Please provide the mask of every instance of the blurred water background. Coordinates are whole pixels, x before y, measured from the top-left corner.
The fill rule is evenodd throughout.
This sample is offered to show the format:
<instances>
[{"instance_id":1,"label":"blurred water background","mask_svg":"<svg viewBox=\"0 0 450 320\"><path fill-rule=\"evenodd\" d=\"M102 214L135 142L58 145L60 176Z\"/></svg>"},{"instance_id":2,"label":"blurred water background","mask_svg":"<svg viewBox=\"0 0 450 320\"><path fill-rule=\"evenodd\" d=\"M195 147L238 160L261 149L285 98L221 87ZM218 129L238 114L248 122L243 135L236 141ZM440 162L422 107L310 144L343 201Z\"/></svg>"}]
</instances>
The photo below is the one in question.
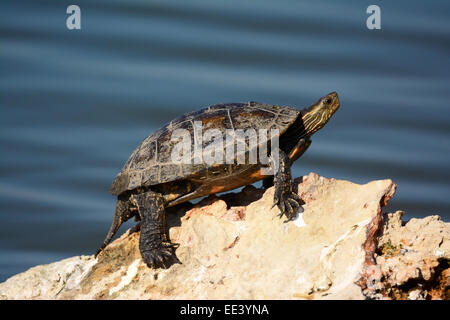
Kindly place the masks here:
<instances>
[{"instance_id":1,"label":"blurred water background","mask_svg":"<svg viewBox=\"0 0 450 320\"><path fill-rule=\"evenodd\" d=\"M74 2L58 1L1 1L0 7L0 281L29 267L80 254L92 254L102 242L112 220L115 198L108 193L110 184L136 146L150 133L177 116L215 103L257 101L305 108L325 94L335 90L340 94L341 108L322 131L316 134L309 150L293 167L295 177L314 171L324 176L365 183L375 179L392 178L400 187L386 210L405 209L406 219L439 213L447 222L450 217L450 112L450 2L446 0L434 1L297 1L204 0L198 1L77 0L82 16L82 31L69 31L66 27L66 7ZM382 31L371 31L366 28L366 9L371 3L381 6Z\"/></svg>"}]
</instances>

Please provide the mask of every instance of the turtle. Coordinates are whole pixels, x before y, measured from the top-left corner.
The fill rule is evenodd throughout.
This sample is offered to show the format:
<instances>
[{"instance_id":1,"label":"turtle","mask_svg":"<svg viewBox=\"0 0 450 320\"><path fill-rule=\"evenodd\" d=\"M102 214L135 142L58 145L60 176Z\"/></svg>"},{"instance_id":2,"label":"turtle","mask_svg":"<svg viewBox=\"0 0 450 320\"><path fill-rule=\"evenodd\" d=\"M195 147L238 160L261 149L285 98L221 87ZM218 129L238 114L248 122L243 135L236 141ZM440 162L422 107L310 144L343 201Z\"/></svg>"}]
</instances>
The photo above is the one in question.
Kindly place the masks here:
<instances>
[{"instance_id":1,"label":"turtle","mask_svg":"<svg viewBox=\"0 0 450 320\"><path fill-rule=\"evenodd\" d=\"M274 185L273 207L278 206L280 217L286 216L288 222L294 219L303 200L292 189L291 165L311 146L311 135L321 129L338 109L340 105L337 93L333 92L321 98L309 107L300 110L292 107L273 105L256 102L216 104L193 112L187 113L172 121L150 135L137 147L114 180L110 192L118 197L112 223L104 242L96 252L95 257L108 245L123 223L133 217L140 222L139 249L143 260L150 268L167 268L174 261L179 261L174 253L178 244L172 243L166 234L164 225L166 208L175 206L193 199L238 188L262 180L264 189ZM173 156L175 145L172 135L178 129L190 134L194 133L195 145L195 127L198 123L205 129L210 129L223 134L230 131L254 129L277 130L278 148L272 149L275 140L266 141L271 147L268 163L249 161L250 144L246 143L246 154L244 162L207 163L186 150L187 159L197 161L184 162L174 161ZM207 140L199 142L201 147L206 148L208 144ZM262 169L273 168L272 176ZM258 141L256 148L262 147ZM193 140L187 140L190 145Z\"/></svg>"}]
</instances>

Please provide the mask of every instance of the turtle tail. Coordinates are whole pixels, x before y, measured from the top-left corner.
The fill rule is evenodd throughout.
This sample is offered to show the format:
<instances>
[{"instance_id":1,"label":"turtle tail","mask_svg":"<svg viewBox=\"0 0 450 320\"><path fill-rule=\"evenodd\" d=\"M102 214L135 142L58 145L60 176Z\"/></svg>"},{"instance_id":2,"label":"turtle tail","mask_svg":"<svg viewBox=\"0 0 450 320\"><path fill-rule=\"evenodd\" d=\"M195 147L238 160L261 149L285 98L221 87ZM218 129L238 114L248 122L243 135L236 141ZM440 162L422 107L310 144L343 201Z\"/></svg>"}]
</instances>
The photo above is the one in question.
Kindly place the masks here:
<instances>
[{"instance_id":1,"label":"turtle tail","mask_svg":"<svg viewBox=\"0 0 450 320\"><path fill-rule=\"evenodd\" d=\"M116 204L116 207L112 223L108 233L101 247L97 250L94 256L95 257L108 245L122 224L135 215L131 213L130 203L128 199L119 199L122 197L119 197Z\"/></svg>"}]
</instances>

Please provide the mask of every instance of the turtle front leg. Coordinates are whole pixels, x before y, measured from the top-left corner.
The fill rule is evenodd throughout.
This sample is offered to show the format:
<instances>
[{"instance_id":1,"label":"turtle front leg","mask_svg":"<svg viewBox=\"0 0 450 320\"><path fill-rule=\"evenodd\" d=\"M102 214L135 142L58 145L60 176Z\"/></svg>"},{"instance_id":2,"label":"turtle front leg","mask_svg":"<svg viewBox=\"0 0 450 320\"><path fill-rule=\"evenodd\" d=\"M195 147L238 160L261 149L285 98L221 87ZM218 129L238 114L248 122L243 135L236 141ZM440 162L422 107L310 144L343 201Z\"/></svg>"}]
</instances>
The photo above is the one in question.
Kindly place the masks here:
<instances>
[{"instance_id":1,"label":"turtle front leg","mask_svg":"<svg viewBox=\"0 0 450 320\"><path fill-rule=\"evenodd\" d=\"M295 216L300 206L301 199L297 194L292 191L292 180L290 166L290 161L288 156L280 149L279 158L278 169L274 175L274 183L275 187L274 196L274 202L272 208L275 206L278 206L280 213L280 219L284 214L288 221L292 220Z\"/></svg>"},{"instance_id":2,"label":"turtle front leg","mask_svg":"<svg viewBox=\"0 0 450 320\"><path fill-rule=\"evenodd\" d=\"M288 221L292 220L295 216L302 202L301 198L296 193L292 191L292 185L291 166L292 160L298 159L300 153L300 155L304 153L311 143L309 139L301 139L292 150L288 156L283 150L279 149L279 160L277 170L274 175L274 183L275 187L274 196L274 203L272 207L278 206L280 213L280 219L284 214ZM273 157L271 161L274 161Z\"/></svg>"},{"instance_id":3,"label":"turtle front leg","mask_svg":"<svg viewBox=\"0 0 450 320\"><path fill-rule=\"evenodd\" d=\"M301 157L311 144L311 140L308 138L301 138L290 152L288 157L290 162L289 167L296 160L300 157ZM268 189L274 185L274 176L270 176L262 180L262 186L264 189Z\"/></svg>"},{"instance_id":4,"label":"turtle front leg","mask_svg":"<svg viewBox=\"0 0 450 320\"><path fill-rule=\"evenodd\" d=\"M170 243L167 238L164 228L165 213L164 198L160 193L149 191L144 193L132 195L133 201L138 209L141 220L139 247L141 255L144 261L149 267L156 268L162 267L167 268L172 260L177 260L174 251L175 244Z\"/></svg>"}]
</instances>

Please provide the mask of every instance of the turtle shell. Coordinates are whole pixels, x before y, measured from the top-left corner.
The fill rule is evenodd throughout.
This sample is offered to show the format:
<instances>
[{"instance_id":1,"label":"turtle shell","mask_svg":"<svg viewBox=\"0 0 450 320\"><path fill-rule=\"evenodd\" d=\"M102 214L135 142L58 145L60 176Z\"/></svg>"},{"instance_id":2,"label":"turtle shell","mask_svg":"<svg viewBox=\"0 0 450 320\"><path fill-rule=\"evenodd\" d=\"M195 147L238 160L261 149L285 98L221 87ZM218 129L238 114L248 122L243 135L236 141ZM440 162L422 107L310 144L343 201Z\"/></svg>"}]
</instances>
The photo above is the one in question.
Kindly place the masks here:
<instances>
[{"instance_id":1,"label":"turtle shell","mask_svg":"<svg viewBox=\"0 0 450 320\"><path fill-rule=\"evenodd\" d=\"M261 129L278 129L280 135L284 133L300 114L300 110L294 108L271 105L254 102L247 103L235 103L214 105L194 112L188 113L172 121L150 135L137 147L113 182L111 189L112 194L117 195L129 190L186 179L193 177L198 179L200 175L208 173L209 165L205 163L199 164L189 164L173 163L172 158L172 149L179 141L171 141L174 130L183 129L190 131L193 143L194 121L201 121L203 131L210 129L218 129L225 136L227 129L241 129L246 130L251 128L257 131ZM203 141L203 148L207 146L208 141Z\"/></svg>"}]
</instances>

